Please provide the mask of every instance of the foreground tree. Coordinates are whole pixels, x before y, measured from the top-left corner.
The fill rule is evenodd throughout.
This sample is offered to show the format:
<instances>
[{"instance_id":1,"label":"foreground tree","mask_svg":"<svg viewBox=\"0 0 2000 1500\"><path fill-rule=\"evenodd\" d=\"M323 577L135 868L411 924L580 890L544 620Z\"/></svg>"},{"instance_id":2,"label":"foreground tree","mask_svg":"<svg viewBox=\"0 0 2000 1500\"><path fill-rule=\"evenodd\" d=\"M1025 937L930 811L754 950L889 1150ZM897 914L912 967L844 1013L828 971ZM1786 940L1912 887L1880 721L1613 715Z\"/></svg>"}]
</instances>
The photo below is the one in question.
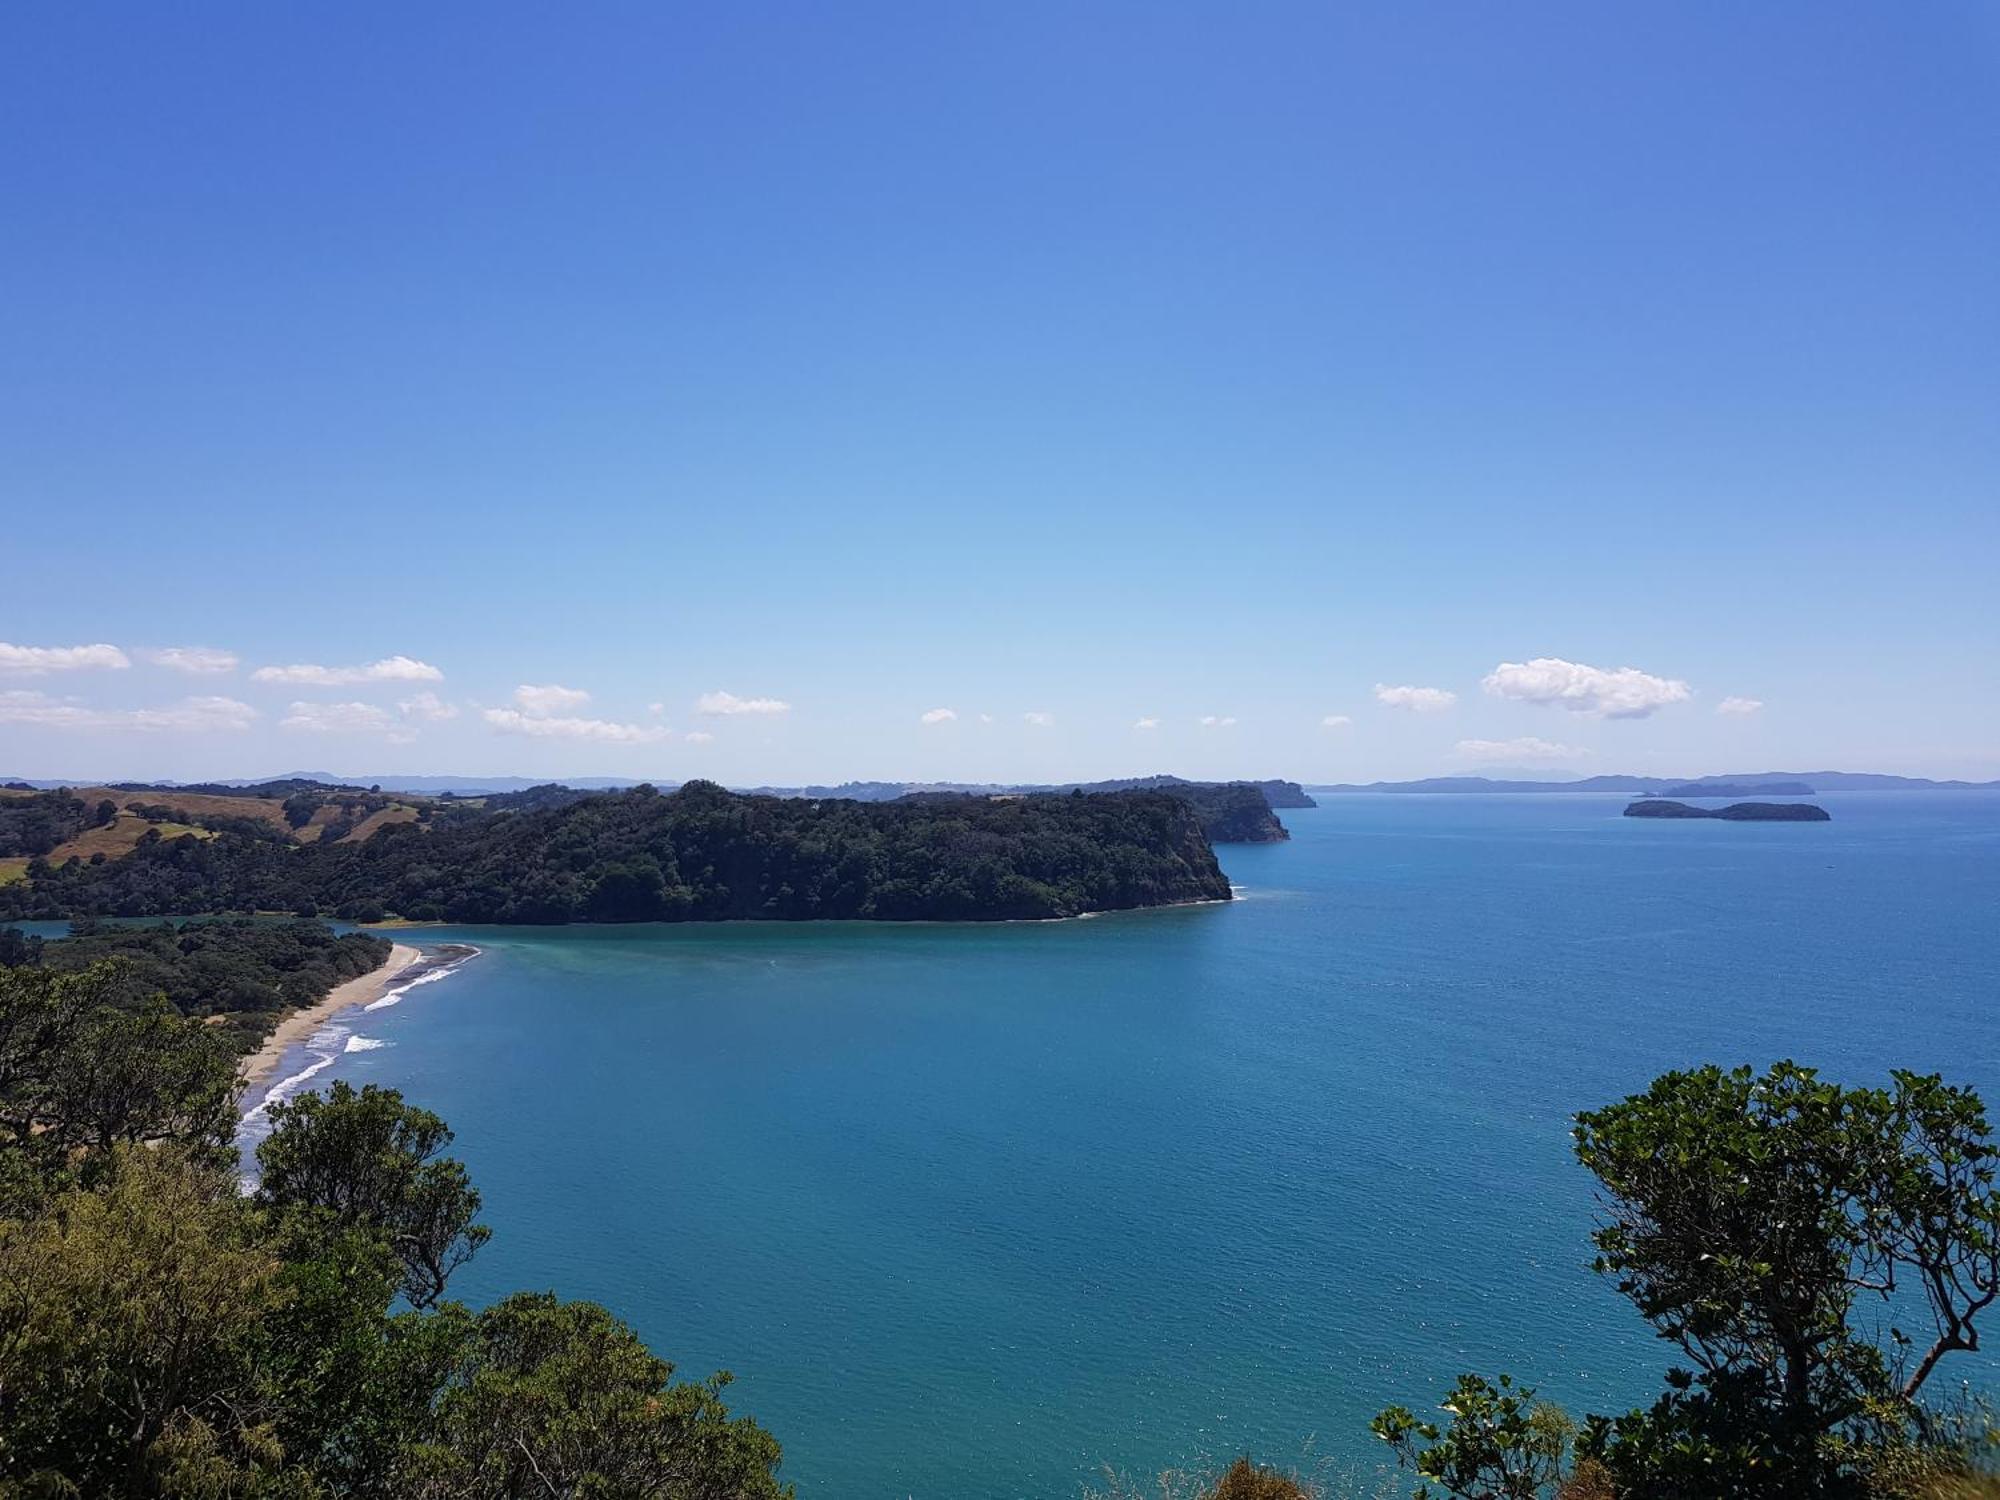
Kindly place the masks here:
<instances>
[{"instance_id":1,"label":"foreground tree","mask_svg":"<svg viewBox=\"0 0 2000 1500\"><path fill-rule=\"evenodd\" d=\"M273 1132L257 1150L261 1176L257 1201L274 1211L319 1213L338 1231L364 1229L381 1234L402 1263L402 1291L414 1307L429 1307L442 1296L451 1273L473 1256L492 1231L474 1222L482 1202L460 1162L441 1155L453 1134L436 1115L405 1103L399 1092L370 1085L357 1092L343 1081L325 1096L310 1093L272 1108Z\"/></svg>"},{"instance_id":2,"label":"foreground tree","mask_svg":"<svg viewBox=\"0 0 2000 1500\"><path fill-rule=\"evenodd\" d=\"M31 1221L0 1221L0 1474L21 1482L24 1494L128 1495L233 1493L272 1476L283 1458L272 1438L271 1350L262 1321L283 1299L278 1258L256 1244L232 1185L177 1151L123 1147L103 1163L102 1190L61 1192L46 1213Z\"/></svg>"},{"instance_id":3,"label":"foreground tree","mask_svg":"<svg viewBox=\"0 0 2000 1500\"><path fill-rule=\"evenodd\" d=\"M1667 1372L1667 1389L1652 1408L1588 1420L1576 1446L1621 1496L1676 1500L1888 1494L1888 1474L1925 1474L1924 1485L1961 1462L1958 1440L1920 1400L1943 1359L1979 1347L1978 1320L2000 1292L2000 1199L1994 1192L1996 1150L1979 1096L1930 1076L1898 1071L1887 1089L1842 1089L1789 1062L1760 1075L1711 1067L1663 1075L1647 1092L1577 1117L1576 1154L1603 1186L1597 1265L1688 1362ZM1488 1412L1486 1437L1459 1418L1445 1434L1392 1407L1375 1426L1426 1479L1462 1478L1448 1494L1518 1500L1553 1489L1556 1474L1521 1467L1528 1443L1521 1412L1475 1377L1464 1378L1451 1409Z\"/></svg>"},{"instance_id":4,"label":"foreground tree","mask_svg":"<svg viewBox=\"0 0 2000 1500\"><path fill-rule=\"evenodd\" d=\"M480 1497L585 1496L659 1497L663 1500L784 1500L792 1491L776 1479L780 1448L755 1421L730 1417L719 1396L730 1377L724 1373L702 1383L672 1383L673 1366L653 1356L629 1329L593 1303L564 1303L547 1294L519 1294L478 1315L465 1346L463 1362L438 1403L434 1444L415 1455L401 1491L421 1500L470 1500Z\"/></svg>"},{"instance_id":5,"label":"foreground tree","mask_svg":"<svg viewBox=\"0 0 2000 1500\"><path fill-rule=\"evenodd\" d=\"M136 1010L105 1004L123 976L101 966L70 974L0 971L0 1444L0 1500L330 1500L337 1496L480 1500L557 1496L660 1500L780 1500L778 1443L753 1421L731 1417L719 1396L727 1377L684 1384L603 1308L541 1296L513 1298L478 1316L440 1298L447 1277L487 1236L462 1165L440 1154L452 1137L442 1122L389 1091L342 1089L277 1110L259 1195L242 1194L228 1137L233 1068L211 1055L211 1029L146 1003Z\"/></svg>"}]
</instances>

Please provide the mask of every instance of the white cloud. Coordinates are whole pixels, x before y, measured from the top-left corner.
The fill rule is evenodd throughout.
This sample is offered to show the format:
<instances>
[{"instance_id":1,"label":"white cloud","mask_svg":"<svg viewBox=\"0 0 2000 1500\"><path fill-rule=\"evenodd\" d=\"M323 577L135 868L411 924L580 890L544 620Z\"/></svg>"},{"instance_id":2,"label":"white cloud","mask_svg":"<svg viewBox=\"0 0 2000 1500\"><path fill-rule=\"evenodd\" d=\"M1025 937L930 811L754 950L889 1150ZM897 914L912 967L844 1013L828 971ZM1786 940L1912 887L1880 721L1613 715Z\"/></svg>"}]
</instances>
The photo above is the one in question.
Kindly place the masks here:
<instances>
[{"instance_id":1,"label":"white cloud","mask_svg":"<svg viewBox=\"0 0 2000 1500\"><path fill-rule=\"evenodd\" d=\"M994 717L991 713L981 712L978 717L980 723L991 725L994 721Z\"/></svg>"},{"instance_id":2,"label":"white cloud","mask_svg":"<svg viewBox=\"0 0 2000 1500\"><path fill-rule=\"evenodd\" d=\"M1161 722L1158 717L1150 716L1142 716L1134 722L1132 727L1136 730L1148 731L1157 729Z\"/></svg>"},{"instance_id":3,"label":"white cloud","mask_svg":"<svg viewBox=\"0 0 2000 1500\"><path fill-rule=\"evenodd\" d=\"M1354 722L1350 716L1342 715L1325 715L1321 721L1322 727L1329 728L1342 728L1350 726Z\"/></svg>"},{"instance_id":4,"label":"white cloud","mask_svg":"<svg viewBox=\"0 0 2000 1500\"><path fill-rule=\"evenodd\" d=\"M256 709L230 698L213 696L188 697L166 707L130 709L94 709L34 691L0 691L0 723L73 730L134 730L146 732L185 732L236 731L247 729L257 716Z\"/></svg>"},{"instance_id":5,"label":"white cloud","mask_svg":"<svg viewBox=\"0 0 2000 1500\"><path fill-rule=\"evenodd\" d=\"M1204 727L1228 727L1237 724L1237 719L1233 716L1219 716L1211 714L1200 717L1199 723Z\"/></svg>"},{"instance_id":6,"label":"white cloud","mask_svg":"<svg viewBox=\"0 0 2000 1500\"><path fill-rule=\"evenodd\" d=\"M1023 721L1030 725L1040 727L1048 727L1053 725L1055 719L1052 713L1037 711L1030 711L1023 714Z\"/></svg>"},{"instance_id":7,"label":"white cloud","mask_svg":"<svg viewBox=\"0 0 2000 1500\"><path fill-rule=\"evenodd\" d=\"M1374 689L1374 697L1383 705L1419 713L1440 712L1450 708L1456 701L1456 694L1448 690L1426 687L1403 685L1394 686L1377 683Z\"/></svg>"},{"instance_id":8,"label":"white cloud","mask_svg":"<svg viewBox=\"0 0 2000 1500\"><path fill-rule=\"evenodd\" d=\"M130 660L120 648L104 643L63 647L29 647L0 642L0 673L19 675L40 675L58 671L130 668Z\"/></svg>"},{"instance_id":9,"label":"white cloud","mask_svg":"<svg viewBox=\"0 0 2000 1500\"><path fill-rule=\"evenodd\" d=\"M617 743L653 743L667 739L671 732L662 726L650 726L591 719L531 715L512 708L491 708L483 710L483 719L498 731L536 737L593 740Z\"/></svg>"},{"instance_id":10,"label":"white cloud","mask_svg":"<svg viewBox=\"0 0 2000 1500\"><path fill-rule=\"evenodd\" d=\"M648 713L656 717L664 716L667 710L665 702L653 702L648 705Z\"/></svg>"},{"instance_id":11,"label":"white cloud","mask_svg":"<svg viewBox=\"0 0 2000 1500\"><path fill-rule=\"evenodd\" d=\"M958 715L956 711L948 707L937 707L920 714L920 722L927 726L957 721Z\"/></svg>"},{"instance_id":12,"label":"white cloud","mask_svg":"<svg viewBox=\"0 0 2000 1500\"><path fill-rule=\"evenodd\" d=\"M1762 700L1739 696L1728 696L1719 702L1714 710L1717 714L1731 716L1748 716L1756 714L1765 706Z\"/></svg>"},{"instance_id":13,"label":"white cloud","mask_svg":"<svg viewBox=\"0 0 2000 1500\"><path fill-rule=\"evenodd\" d=\"M540 717L554 716L566 710L578 708L590 701L590 692L552 684L539 686L524 684L514 690L513 697L516 704L524 713Z\"/></svg>"},{"instance_id":14,"label":"white cloud","mask_svg":"<svg viewBox=\"0 0 2000 1500\"><path fill-rule=\"evenodd\" d=\"M311 664L261 667L251 674L254 681L319 686L342 686L381 681L442 681L444 674L436 667L403 655L395 655L365 665L334 667Z\"/></svg>"},{"instance_id":15,"label":"white cloud","mask_svg":"<svg viewBox=\"0 0 2000 1500\"><path fill-rule=\"evenodd\" d=\"M1606 718L1639 718L1692 696L1687 682L1664 678L1633 668L1605 669L1556 658L1537 658L1525 663L1502 662L1482 681L1485 692L1498 697L1553 706Z\"/></svg>"},{"instance_id":16,"label":"white cloud","mask_svg":"<svg viewBox=\"0 0 2000 1500\"><path fill-rule=\"evenodd\" d=\"M386 709L360 702L342 702L330 703L297 701L292 703L286 716L280 722L280 728L290 731L316 733L381 733L392 729L394 721Z\"/></svg>"},{"instance_id":17,"label":"white cloud","mask_svg":"<svg viewBox=\"0 0 2000 1500\"><path fill-rule=\"evenodd\" d=\"M460 709L454 704L441 700L435 693L424 691L398 702L398 710L405 719L427 722L439 722L457 718Z\"/></svg>"},{"instance_id":18,"label":"white cloud","mask_svg":"<svg viewBox=\"0 0 2000 1500\"><path fill-rule=\"evenodd\" d=\"M234 652L198 646L160 648L141 653L145 660L155 665L194 675L209 675L233 672L239 664L240 659Z\"/></svg>"},{"instance_id":19,"label":"white cloud","mask_svg":"<svg viewBox=\"0 0 2000 1500\"><path fill-rule=\"evenodd\" d=\"M712 733L705 731L693 731L684 736L685 742L689 744L706 744L712 742L715 737Z\"/></svg>"},{"instance_id":20,"label":"white cloud","mask_svg":"<svg viewBox=\"0 0 2000 1500\"><path fill-rule=\"evenodd\" d=\"M1594 753L1586 748L1570 746L1531 736L1507 740L1472 739L1459 741L1455 749L1460 757L1481 763L1536 764L1568 762L1587 758Z\"/></svg>"},{"instance_id":21,"label":"white cloud","mask_svg":"<svg viewBox=\"0 0 2000 1500\"><path fill-rule=\"evenodd\" d=\"M703 694L697 701L695 707L696 713L705 716L778 715L789 712L791 705L785 701L769 697L741 698L724 690Z\"/></svg>"}]
</instances>

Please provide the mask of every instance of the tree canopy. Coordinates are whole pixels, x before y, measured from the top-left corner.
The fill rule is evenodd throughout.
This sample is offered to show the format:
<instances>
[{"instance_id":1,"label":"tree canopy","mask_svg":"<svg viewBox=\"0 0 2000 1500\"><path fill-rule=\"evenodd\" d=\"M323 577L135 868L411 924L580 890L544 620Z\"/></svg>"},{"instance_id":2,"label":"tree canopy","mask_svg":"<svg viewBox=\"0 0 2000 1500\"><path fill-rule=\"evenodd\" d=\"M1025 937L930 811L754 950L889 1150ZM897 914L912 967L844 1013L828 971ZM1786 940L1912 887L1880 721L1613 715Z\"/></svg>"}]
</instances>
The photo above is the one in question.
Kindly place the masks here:
<instances>
[{"instance_id":1,"label":"tree canopy","mask_svg":"<svg viewBox=\"0 0 2000 1500\"><path fill-rule=\"evenodd\" d=\"M1188 801L1157 791L862 803L735 795L699 781L664 796L647 786L519 811L471 812L383 828L363 842L293 845L231 835L164 839L101 865L69 862L0 888L0 911L23 916L192 914L243 911L328 911L363 922L388 916L484 923L546 923L772 919L979 920L1053 917L1182 901L1229 899L1228 883Z\"/></svg>"},{"instance_id":2,"label":"tree canopy","mask_svg":"<svg viewBox=\"0 0 2000 1500\"><path fill-rule=\"evenodd\" d=\"M315 1500L376 1495L428 1500L630 1497L634 1500L785 1500L776 1441L752 1420L731 1416L720 1397L728 1376L685 1383L604 1308L537 1293L507 1298L476 1314L444 1298L450 1274L485 1240L478 1201L441 1121L390 1091L341 1089L274 1109L258 1193L241 1193L232 1149L234 1056L202 1025L164 1003L125 1004L113 965L71 971L27 966L0 969L0 1500L112 1496L160 1500Z\"/></svg>"}]
</instances>

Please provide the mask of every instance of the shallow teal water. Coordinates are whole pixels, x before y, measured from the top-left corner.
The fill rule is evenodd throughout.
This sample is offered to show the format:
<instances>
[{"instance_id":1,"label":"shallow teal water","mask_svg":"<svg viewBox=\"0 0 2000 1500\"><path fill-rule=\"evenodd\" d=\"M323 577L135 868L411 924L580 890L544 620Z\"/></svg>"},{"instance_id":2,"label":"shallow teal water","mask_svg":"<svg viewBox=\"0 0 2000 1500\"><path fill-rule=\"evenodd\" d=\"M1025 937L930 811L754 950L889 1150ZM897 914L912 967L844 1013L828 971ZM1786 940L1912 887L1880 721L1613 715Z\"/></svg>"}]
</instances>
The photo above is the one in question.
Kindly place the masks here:
<instances>
[{"instance_id":1,"label":"shallow teal water","mask_svg":"<svg viewBox=\"0 0 2000 1500\"><path fill-rule=\"evenodd\" d=\"M2000 795L1856 794L1825 797L1831 825L1635 822L1598 797L1350 797L1286 817L1291 844L1223 851L1244 898L1234 904L1037 925L425 930L419 940L477 942L480 959L323 1039L329 1076L393 1084L453 1122L496 1237L455 1286L471 1300L532 1286L605 1301L691 1374L734 1369L733 1402L775 1429L803 1497L1071 1497L1106 1464L1134 1472L1239 1450L1370 1474L1381 1460L1365 1421L1386 1402L1423 1403L1462 1369L1513 1370L1576 1409L1613 1409L1649 1396L1666 1353L1588 1270L1589 1184L1567 1154L1567 1114L1635 1090L1669 1066L1795 1057L1857 1082L1899 1065L1941 1070L2000 1099Z\"/></svg>"}]
</instances>

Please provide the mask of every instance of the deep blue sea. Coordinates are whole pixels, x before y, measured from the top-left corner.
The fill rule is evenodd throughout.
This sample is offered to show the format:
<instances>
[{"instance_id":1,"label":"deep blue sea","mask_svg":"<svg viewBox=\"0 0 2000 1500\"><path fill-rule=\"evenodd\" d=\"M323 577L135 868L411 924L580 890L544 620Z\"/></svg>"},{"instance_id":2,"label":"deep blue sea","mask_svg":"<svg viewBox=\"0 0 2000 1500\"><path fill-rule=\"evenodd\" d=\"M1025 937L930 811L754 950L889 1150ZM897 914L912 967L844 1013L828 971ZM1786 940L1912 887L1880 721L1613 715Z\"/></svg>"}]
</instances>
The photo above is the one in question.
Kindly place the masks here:
<instances>
[{"instance_id":1,"label":"deep blue sea","mask_svg":"<svg viewBox=\"0 0 2000 1500\"><path fill-rule=\"evenodd\" d=\"M1348 796L1284 815L1291 843L1221 851L1240 901L1051 924L419 930L417 942L474 942L477 960L321 1037L322 1075L394 1085L452 1122L496 1236L454 1286L474 1302L525 1286L604 1301L689 1374L735 1371L731 1402L771 1426L806 1500L1073 1498L1108 1465L1134 1474L1234 1452L1370 1476L1383 1459L1365 1424L1386 1403L1426 1404L1461 1370L1512 1371L1579 1412L1650 1400L1667 1352L1589 1267L1590 1183L1569 1156L1568 1115L1635 1091L1669 1067L1796 1058L1844 1081L1880 1081L1892 1065L1940 1071L2000 1099L2000 793L1823 795L1831 825L1623 820L1621 797Z\"/></svg>"}]
</instances>

